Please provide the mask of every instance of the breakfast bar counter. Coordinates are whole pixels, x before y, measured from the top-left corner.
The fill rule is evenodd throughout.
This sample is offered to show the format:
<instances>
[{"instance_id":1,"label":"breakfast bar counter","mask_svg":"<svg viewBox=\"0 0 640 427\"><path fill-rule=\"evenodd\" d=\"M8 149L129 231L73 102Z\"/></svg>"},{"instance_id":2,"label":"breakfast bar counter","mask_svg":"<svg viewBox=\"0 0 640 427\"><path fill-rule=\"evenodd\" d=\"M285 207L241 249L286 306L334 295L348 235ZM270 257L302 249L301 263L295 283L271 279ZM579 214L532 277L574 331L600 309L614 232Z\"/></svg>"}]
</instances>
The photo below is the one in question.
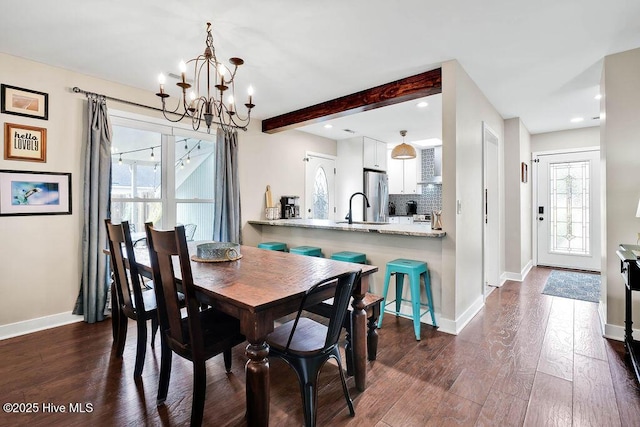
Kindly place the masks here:
<instances>
[{"instance_id":1,"label":"breakfast bar counter","mask_svg":"<svg viewBox=\"0 0 640 427\"><path fill-rule=\"evenodd\" d=\"M442 295L442 247L446 232L442 230L432 230L429 222L409 224L387 223L350 223L327 220L303 219L280 219L278 220L249 220L245 226L252 229L244 235L251 236L251 241L244 241L245 244L256 246L260 243L273 241L285 243L289 249L298 246L313 246L321 248L322 256L328 258L336 252L346 251L357 252L366 254L367 264L378 266L378 272L371 275L369 292L382 295L386 265L390 261L401 258L423 261L427 263L430 277L436 316L441 331L447 332L447 322L440 322L440 311ZM389 290L389 300L393 299L395 293L393 285ZM409 298L409 287L405 286L405 298ZM430 324L429 316L423 316L422 321ZM411 311L410 306L405 308L408 315ZM403 304L402 313L406 312Z\"/></svg>"},{"instance_id":2,"label":"breakfast bar counter","mask_svg":"<svg viewBox=\"0 0 640 427\"><path fill-rule=\"evenodd\" d=\"M432 230L429 223L415 223L411 224L360 222L356 222L349 224L345 221L339 221L312 219L280 219L278 220L254 220L248 221L250 224L289 227L320 229L384 234L436 238L444 237L447 234L441 230Z\"/></svg>"}]
</instances>

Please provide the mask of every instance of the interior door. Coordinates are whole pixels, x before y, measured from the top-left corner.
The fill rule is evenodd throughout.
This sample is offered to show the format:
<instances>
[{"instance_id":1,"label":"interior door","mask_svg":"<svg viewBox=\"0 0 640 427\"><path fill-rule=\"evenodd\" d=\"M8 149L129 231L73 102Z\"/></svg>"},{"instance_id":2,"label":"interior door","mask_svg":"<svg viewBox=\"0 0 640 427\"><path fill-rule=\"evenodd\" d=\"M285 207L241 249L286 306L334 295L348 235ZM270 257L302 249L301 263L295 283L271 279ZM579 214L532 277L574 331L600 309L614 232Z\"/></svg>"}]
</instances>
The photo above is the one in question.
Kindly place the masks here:
<instances>
[{"instance_id":1,"label":"interior door","mask_svg":"<svg viewBox=\"0 0 640 427\"><path fill-rule=\"evenodd\" d=\"M601 269L600 248L600 203L599 184L600 180L599 151L589 151L552 154L542 154L537 156L537 201L535 205L535 221L537 225L537 264L541 265L597 271Z\"/></svg>"},{"instance_id":2,"label":"interior door","mask_svg":"<svg viewBox=\"0 0 640 427\"><path fill-rule=\"evenodd\" d=\"M499 225L500 221L499 212L499 172L498 139L497 134L493 131L485 124L483 124L483 166L484 184L483 188L484 194L484 210L483 214L484 226L484 232L483 241L484 252L483 256L484 262L484 293L485 297L496 287L500 285L499 262Z\"/></svg>"},{"instance_id":3,"label":"interior door","mask_svg":"<svg viewBox=\"0 0 640 427\"><path fill-rule=\"evenodd\" d=\"M301 217L311 219L327 219L334 220L336 208L335 205L335 156L326 155L317 153L307 153L306 157L305 178L305 212Z\"/></svg>"}]
</instances>

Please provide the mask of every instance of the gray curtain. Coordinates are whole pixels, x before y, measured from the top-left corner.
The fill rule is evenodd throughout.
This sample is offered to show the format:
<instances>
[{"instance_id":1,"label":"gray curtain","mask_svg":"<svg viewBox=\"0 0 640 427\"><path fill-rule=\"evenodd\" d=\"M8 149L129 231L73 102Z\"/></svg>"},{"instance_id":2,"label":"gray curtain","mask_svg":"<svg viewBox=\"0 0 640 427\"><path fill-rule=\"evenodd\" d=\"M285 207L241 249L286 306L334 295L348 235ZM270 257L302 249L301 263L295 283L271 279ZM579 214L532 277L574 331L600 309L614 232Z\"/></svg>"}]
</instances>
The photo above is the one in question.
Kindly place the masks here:
<instances>
[{"instance_id":1,"label":"gray curtain","mask_svg":"<svg viewBox=\"0 0 640 427\"><path fill-rule=\"evenodd\" d=\"M242 243L241 226L240 192L238 174L238 142L237 131L224 131L218 127L216 138L216 164L214 182L215 187L214 232L213 239L217 241L226 242Z\"/></svg>"},{"instance_id":2,"label":"gray curtain","mask_svg":"<svg viewBox=\"0 0 640 427\"><path fill-rule=\"evenodd\" d=\"M92 323L104 320L108 292L107 269L107 259L103 252L106 245L106 232L103 220L109 215L110 197L111 153L111 128L107 111L106 100L103 95L87 94L88 112L87 140L85 149L83 209L84 219L82 247L82 275L80 291L73 314L83 314L85 322Z\"/></svg>"}]
</instances>

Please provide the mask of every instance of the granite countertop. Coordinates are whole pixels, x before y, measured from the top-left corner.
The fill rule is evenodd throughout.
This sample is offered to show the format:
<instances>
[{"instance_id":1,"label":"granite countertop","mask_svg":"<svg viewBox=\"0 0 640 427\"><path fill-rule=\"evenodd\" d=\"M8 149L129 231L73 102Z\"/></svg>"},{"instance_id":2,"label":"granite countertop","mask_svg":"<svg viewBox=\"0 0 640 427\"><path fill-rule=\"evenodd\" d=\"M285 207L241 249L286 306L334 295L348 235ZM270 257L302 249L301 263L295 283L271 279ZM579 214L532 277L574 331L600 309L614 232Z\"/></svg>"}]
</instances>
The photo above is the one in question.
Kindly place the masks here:
<instances>
[{"instance_id":1,"label":"granite countertop","mask_svg":"<svg viewBox=\"0 0 640 427\"><path fill-rule=\"evenodd\" d=\"M382 234L399 235L422 237L431 237L436 238L445 236L446 232L442 230L432 230L429 223L399 224L392 223L382 224L352 224L336 222L331 220L305 219L281 219L277 220L249 220L248 223L258 225L262 225L292 227L320 229L357 232L369 232Z\"/></svg>"}]
</instances>

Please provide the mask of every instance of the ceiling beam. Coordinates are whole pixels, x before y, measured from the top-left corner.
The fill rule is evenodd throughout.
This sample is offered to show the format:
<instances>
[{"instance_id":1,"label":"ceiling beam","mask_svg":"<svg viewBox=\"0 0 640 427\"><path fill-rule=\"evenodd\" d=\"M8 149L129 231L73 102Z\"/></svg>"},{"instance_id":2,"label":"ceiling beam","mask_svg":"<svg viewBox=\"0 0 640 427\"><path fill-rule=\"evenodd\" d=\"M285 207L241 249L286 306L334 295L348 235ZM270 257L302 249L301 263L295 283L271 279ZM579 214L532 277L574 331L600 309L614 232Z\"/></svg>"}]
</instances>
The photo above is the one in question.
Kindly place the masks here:
<instances>
[{"instance_id":1,"label":"ceiling beam","mask_svg":"<svg viewBox=\"0 0 640 427\"><path fill-rule=\"evenodd\" d=\"M442 92L441 68L429 71L334 99L301 109L263 120L262 125L262 131L266 133L274 133L310 124L353 114L440 93Z\"/></svg>"}]
</instances>

